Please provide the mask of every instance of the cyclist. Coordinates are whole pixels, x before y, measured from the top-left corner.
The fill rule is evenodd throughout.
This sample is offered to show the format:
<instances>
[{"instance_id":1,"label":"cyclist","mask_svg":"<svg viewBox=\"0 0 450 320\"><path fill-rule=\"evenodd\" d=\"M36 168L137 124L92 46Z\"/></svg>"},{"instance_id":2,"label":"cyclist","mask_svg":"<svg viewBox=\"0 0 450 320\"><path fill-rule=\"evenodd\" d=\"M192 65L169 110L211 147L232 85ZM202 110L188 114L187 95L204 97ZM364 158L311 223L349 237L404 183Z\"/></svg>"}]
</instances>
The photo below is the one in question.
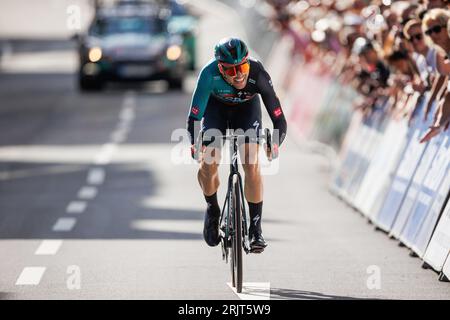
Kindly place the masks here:
<instances>
[{"instance_id":1,"label":"cyclist","mask_svg":"<svg viewBox=\"0 0 450 320\"><path fill-rule=\"evenodd\" d=\"M278 141L273 143L273 154L278 153L278 147L283 141L286 135L287 125L279 100L273 88L271 78L259 61L249 56L248 48L244 42L237 38L224 38L215 46L214 53L215 57L204 66L200 73L192 99L187 121L187 128L191 141L191 155L195 154L194 132L201 119L201 129L206 135L209 130L217 130L219 135L225 135L227 128L244 130L246 135L252 131L245 140L244 144L240 146L241 157L243 152L246 158L242 163L245 175L244 194L249 207L250 223L249 228L250 246L252 252L262 252L267 245L262 234L261 224L263 197L263 189L258 160L258 139L261 126L261 109L258 94L260 94L279 137ZM206 161L202 157L198 174L198 180L203 192L207 205L204 223L203 235L206 242L209 246L215 246L220 243L219 232L220 207L217 199L217 191L219 186L218 167L220 159L220 147L212 136L209 140L205 137L202 148L202 154L211 155L214 161Z\"/></svg>"}]
</instances>

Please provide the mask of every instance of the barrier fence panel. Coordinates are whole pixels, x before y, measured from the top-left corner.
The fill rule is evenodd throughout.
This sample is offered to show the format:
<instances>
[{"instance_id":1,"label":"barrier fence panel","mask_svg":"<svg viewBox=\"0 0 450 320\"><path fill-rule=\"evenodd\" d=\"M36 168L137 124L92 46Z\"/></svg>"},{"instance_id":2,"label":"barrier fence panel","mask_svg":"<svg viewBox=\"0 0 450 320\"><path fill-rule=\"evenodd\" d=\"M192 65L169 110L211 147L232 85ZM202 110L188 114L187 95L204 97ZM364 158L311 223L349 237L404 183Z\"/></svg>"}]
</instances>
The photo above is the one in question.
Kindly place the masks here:
<instances>
[{"instance_id":1,"label":"barrier fence panel","mask_svg":"<svg viewBox=\"0 0 450 320\"><path fill-rule=\"evenodd\" d=\"M336 169L332 179L331 187L333 191L342 196L343 196L344 185L346 184L349 177L350 167L351 169L352 155L351 150L356 144L356 142L360 136L359 134L362 129L362 114L359 112L355 112L352 117L350 123L348 130L343 141L341 149L339 155L339 162Z\"/></svg>"},{"instance_id":2,"label":"barrier fence panel","mask_svg":"<svg viewBox=\"0 0 450 320\"><path fill-rule=\"evenodd\" d=\"M348 141L348 148L339 173L336 183L338 186L341 196L347 200L349 197L348 191L351 187L352 181L353 183L354 176L362 157L361 153L363 149L365 139L367 139L368 133L368 127L361 122L361 125L355 129L355 135L353 136L351 141Z\"/></svg>"},{"instance_id":3,"label":"barrier fence panel","mask_svg":"<svg viewBox=\"0 0 450 320\"><path fill-rule=\"evenodd\" d=\"M448 278L446 279L450 279L450 255L449 253L449 257L448 257L446 262L445 263L442 271L445 275Z\"/></svg>"},{"instance_id":4,"label":"barrier fence panel","mask_svg":"<svg viewBox=\"0 0 450 320\"><path fill-rule=\"evenodd\" d=\"M380 101L380 107L366 120L367 130L367 136L363 141L364 148L361 153L361 157L357 167L355 169L355 173L352 178L352 182L348 191L350 202L356 207L355 199L367 174L368 170L372 164L373 159L382 139L382 135L385 131L388 119L383 111L387 106L387 101Z\"/></svg>"},{"instance_id":5,"label":"barrier fence panel","mask_svg":"<svg viewBox=\"0 0 450 320\"><path fill-rule=\"evenodd\" d=\"M366 175L354 200L356 208L365 215L369 217L372 215L371 208L385 185L395 167L398 160L399 154L403 149L404 142L406 137L407 129L406 125L402 122L389 119L386 129L379 144L372 158L370 166L367 171Z\"/></svg>"},{"instance_id":6,"label":"barrier fence panel","mask_svg":"<svg viewBox=\"0 0 450 320\"><path fill-rule=\"evenodd\" d=\"M406 224L400 236L400 240L407 246L415 250L414 246L417 240L416 236L424 225L433 226L436 224L438 215L434 214L432 208L437 207L439 212L443 205L445 198L438 197L440 186L444 182L444 188L448 188L449 184L445 184L446 173L448 172L448 165L450 161L449 134L435 138L437 145L440 139L437 152L423 182L413 207L410 213ZM421 236L425 236L427 232ZM429 234L428 240L431 235Z\"/></svg>"},{"instance_id":7,"label":"barrier fence panel","mask_svg":"<svg viewBox=\"0 0 450 320\"><path fill-rule=\"evenodd\" d=\"M393 144L393 149L387 150L379 156L389 160L390 165L386 165L383 169L383 173L379 175L378 183L380 184L379 189L375 189L372 194L373 198L371 203L369 202L365 204L369 214L369 219L376 224L378 215L382 208L386 199L389 194L392 184L402 162L401 161L411 140L412 135L415 129L420 123L419 117L415 117L408 123L401 114L397 113L392 115L393 120L392 122L396 123L396 130L392 133L393 137L386 144ZM419 113L424 105L420 103L419 97L412 95L409 100L411 105L415 103L418 104Z\"/></svg>"},{"instance_id":8,"label":"barrier fence panel","mask_svg":"<svg viewBox=\"0 0 450 320\"><path fill-rule=\"evenodd\" d=\"M378 156L378 167L374 169L372 183L368 183L367 193L361 201L361 210L366 213L370 220L374 219L375 214L379 212L382 202L386 195L389 186L392 180L392 177L396 170L400 158L407 143L407 133L408 127L404 121L391 120L385 136L385 140L381 143L385 146L382 150L381 147Z\"/></svg>"},{"instance_id":9,"label":"barrier fence panel","mask_svg":"<svg viewBox=\"0 0 450 320\"><path fill-rule=\"evenodd\" d=\"M403 156L400 160L399 165L381 209L374 220L375 224L382 229L386 231L390 231L396 218L397 213L401 206L404 198L410 185L411 180L415 173L419 163L428 144L420 144L419 139L427 129L427 125L420 121L415 121L411 128L409 141L406 148ZM419 107L421 111L418 117L421 117L423 112L424 102L422 102Z\"/></svg>"},{"instance_id":10,"label":"barrier fence panel","mask_svg":"<svg viewBox=\"0 0 450 320\"><path fill-rule=\"evenodd\" d=\"M435 269L437 271L441 271L443 267L449 253L450 249L450 204L448 200L446 206L441 216L434 232L425 252L425 254L423 258L425 262Z\"/></svg>"},{"instance_id":11,"label":"barrier fence panel","mask_svg":"<svg viewBox=\"0 0 450 320\"><path fill-rule=\"evenodd\" d=\"M423 155L414 174L408 189L397 214L394 224L391 230L390 235L398 239L412 211L415 202L427 173L434 159L441 144L442 136L438 136L430 141L426 148L418 141L414 142L424 148Z\"/></svg>"},{"instance_id":12,"label":"barrier fence panel","mask_svg":"<svg viewBox=\"0 0 450 320\"><path fill-rule=\"evenodd\" d=\"M446 201L448 201L450 184L450 172L446 171L446 176L443 181L440 187L433 203L428 213L428 217L425 220L418 233L415 237L411 248L421 257L423 257L428 244L429 244L430 240L438 222L441 217Z\"/></svg>"},{"instance_id":13,"label":"barrier fence panel","mask_svg":"<svg viewBox=\"0 0 450 320\"><path fill-rule=\"evenodd\" d=\"M353 194L355 193L364 173L364 167L368 167L367 166L370 160L370 153L375 135L374 129L370 127L367 123L364 123L358 145L354 148L355 160L354 164L352 165L351 172L347 185L345 187L345 192L349 203L353 204Z\"/></svg>"}]
</instances>

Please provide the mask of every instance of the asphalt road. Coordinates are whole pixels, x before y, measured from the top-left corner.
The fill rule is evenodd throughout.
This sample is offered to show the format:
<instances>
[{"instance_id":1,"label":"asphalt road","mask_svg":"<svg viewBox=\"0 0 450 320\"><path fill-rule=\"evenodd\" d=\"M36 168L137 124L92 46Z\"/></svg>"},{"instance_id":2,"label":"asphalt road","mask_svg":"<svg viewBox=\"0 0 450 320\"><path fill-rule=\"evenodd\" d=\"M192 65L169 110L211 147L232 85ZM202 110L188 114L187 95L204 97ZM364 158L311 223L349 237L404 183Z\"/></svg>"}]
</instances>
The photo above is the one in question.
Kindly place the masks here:
<instances>
[{"instance_id":1,"label":"asphalt road","mask_svg":"<svg viewBox=\"0 0 450 320\"><path fill-rule=\"evenodd\" d=\"M329 193L327 187L331 176L329 160L298 143L290 135L282 148L279 162L264 168L265 192L263 226L269 246L262 255L246 255L244 262L244 295L236 295L227 284L230 280L229 267L221 259L220 248L208 248L202 239L202 225L205 205L196 178L197 165L193 163L179 164L190 159L186 154L180 156L180 143L170 140L173 131L183 127L196 75L186 80L184 92L167 92L163 83L155 83L138 88L126 86L112 86L102 93L80 94L75 85L73 48L67 44L54 46L44 45L30 53L11 52L9 69L0 75L0 299L325 299L450 299L450 285L438 281L434 272L420 268L420 260L408 256L408 251L378 232L361 217ZM224 30L216 18L203 19L201 27L214 32L200 32L202 48L207 49ZM227 166L221 166L222 187L218 198L223 201ZM54 55L65 58L55 66Z\"/></svg>"}]
</instances>

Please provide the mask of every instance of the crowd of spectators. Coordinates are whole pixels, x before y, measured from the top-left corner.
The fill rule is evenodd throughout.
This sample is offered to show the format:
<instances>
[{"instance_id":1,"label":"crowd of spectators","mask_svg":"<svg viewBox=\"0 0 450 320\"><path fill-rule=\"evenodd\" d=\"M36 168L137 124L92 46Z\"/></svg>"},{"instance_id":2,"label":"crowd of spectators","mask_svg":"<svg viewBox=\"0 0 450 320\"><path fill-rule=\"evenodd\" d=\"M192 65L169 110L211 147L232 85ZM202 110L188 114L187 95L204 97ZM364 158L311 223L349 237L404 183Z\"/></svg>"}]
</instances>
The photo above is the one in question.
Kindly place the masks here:
<instances>
[{"instance_id":1,"label":"crowd of spectators","mask_svg":"<svg viewBox=\"0 0 450 320\"><path fill-rule=\"evenodd\" d=\"M294 59L301 59L305 63L319 63L325 72L331 72L341 84L353 86L360 96L354 103L355 108L369 115L380 105L388 105L386 112L395 117L404 117L411 121L427 121L431 124L428 130L420 139L423 143L448 130L450 119L450 22L450 1L442 0L417 0L407 1L373 0L266 0L273 10L273 25L292 38ZM422 110L418 113L418 106L422 106Z\"/></svg>"}]
</instances>

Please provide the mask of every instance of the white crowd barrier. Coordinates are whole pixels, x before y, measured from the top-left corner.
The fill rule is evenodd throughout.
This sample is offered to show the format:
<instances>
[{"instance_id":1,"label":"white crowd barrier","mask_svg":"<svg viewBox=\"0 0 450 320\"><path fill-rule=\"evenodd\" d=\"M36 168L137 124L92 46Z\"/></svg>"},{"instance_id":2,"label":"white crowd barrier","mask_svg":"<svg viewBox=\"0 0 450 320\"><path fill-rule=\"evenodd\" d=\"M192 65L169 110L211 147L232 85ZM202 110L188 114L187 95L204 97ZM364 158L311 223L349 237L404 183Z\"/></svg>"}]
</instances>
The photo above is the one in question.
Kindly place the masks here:
<instances>
[{"instance_id":1,"label":"white crowd barrier","mask_svg":"<svg viewBox=\"0 0 450 320\"><path fill-rule=\"evenodd\" d=\"M444 266L442 273L443 271L443 274L448 278L446 279L450 279L450 257L448 257L446 262Z\"/></svg>"},{"instance_id":2,"label":"white crowd barrier","mask_svg":"<svg viewBox=\"0 0 450 320\"><path fill-rule=\"evenodd\" d=\"M445 209L440 218L435 230L429 243L427 247L423 258L425 262L429 264L431 267L437 271L443 270L444 265L449 256L450 240L450 205L448 201ZM449 263L447 260L447 265Z\"/></svg>"},{"instance_id":3,"label":"white crowd barrier","mask_svg":"<svg viewBox=\"0 0 450 320\"><path fill-rule=\"evenodd\" d=\"M450 162L450 134L438 136L430 142L433 148L428 148L429 154L435 153L434 158L426 173L422 184L418 186L419 190L408 216L407 220L400 235L400 240L406 245L411 248L420 256L422 256L427 242L430 238L434 227L439 218L439 214L446 198L450 184L449 164Z\"/></svg>"},{"instance_id":4,"label":"white crowd barrier","mask_svg":"<svg viewBox=\"0 0 450 320\"><path fill-rule=\"evenodd\" d=\"M428 93L421 97L417 94L411 95L406 108L416 109L415 116L412 120L406 119L401 113L395 112L390 99L379 98L370 116L363 116L361 112L352 111L352 99L357 95L348 88L343 88L336 82L324 82L320 97L304 88L304 79L324 79L324 74L317 75L307 70L301 77L304 96L295 95L294 116L289 119L296 126L304 126L308 120L308 134L314 138L331 136L333 132L333 117L339 118L340 128L344 133L338 152L338 163L331 182L331 190L349 204L359 211L378 227L408 247L426 262L425 267L429 266L447 277L450 270L450 206L448 202L450 187L450 129L426 143L419 143L431 124L437 104L433 104L426 121L424 121L425 106L428 102ZM306 113L310 116L306 121L297 116ZM298 84L292 81L288 93ZM314 112L310 112L311 105L319 106ZM325 139L325 143L334 143Z\"/></svg>"}]
</instances>

